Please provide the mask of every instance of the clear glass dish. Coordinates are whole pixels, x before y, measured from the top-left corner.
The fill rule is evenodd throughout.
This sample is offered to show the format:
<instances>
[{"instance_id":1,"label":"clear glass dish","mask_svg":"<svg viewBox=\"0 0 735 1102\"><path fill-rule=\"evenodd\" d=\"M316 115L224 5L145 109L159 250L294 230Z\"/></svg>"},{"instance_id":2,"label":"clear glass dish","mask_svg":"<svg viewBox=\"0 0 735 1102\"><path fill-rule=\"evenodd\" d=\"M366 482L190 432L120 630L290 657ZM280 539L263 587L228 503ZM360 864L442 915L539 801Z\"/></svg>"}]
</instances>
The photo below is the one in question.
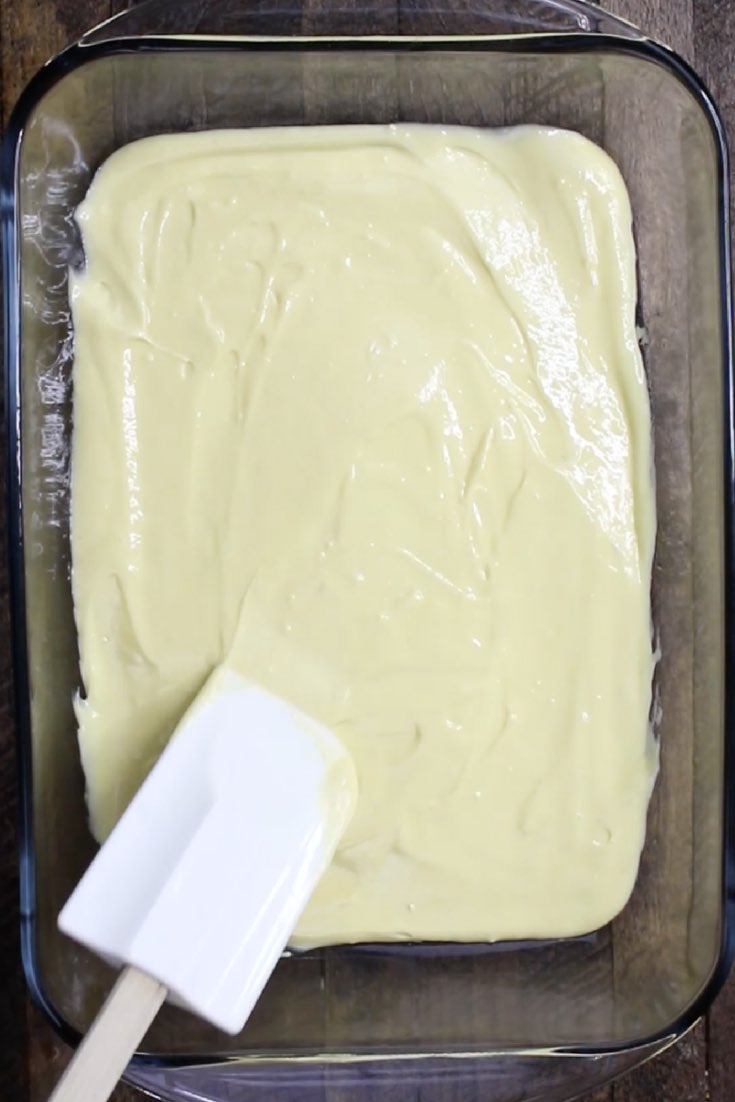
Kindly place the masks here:
<instances>
[{"instance_id":1,"label":"clear glass dish","mask_svg":"<svg viewBox=\"0 0 735 1102\"><path fill-rule=\"evenodd\" d=\"M633 1065L681 1035L707 1007L730 967L735 906L732 685L733 455L731 314L726 149L721 121L702 83L680 59L627 24L579 0L488 0L446 8L432 0L312 13L312 6L149 0L92 32L47 65L28 86L11 119L3 150L2 203L4 230L8 473L17 711L22 777L22 949L29 986L62 1036L72 1041L85 1029L111 981L109 970L57 933L55 916L94 851L87 827L71 700L80 682L69 580L69 445L71 425L71 343L66 270L81 257L72 214L99 163L115 148L145 134L212 127L419 120L490 126L532 122L575 128L608 149L623 170L632 198L639 258L641 324L654 418L659 526L652 595L661 657L655 681L663 764L653 799L639 880L629 906L610 926L588 937L560 942L499 945L330 948L283 959L244 1034L229 1040L181 1011L165 1008L128 1076L166 1099L222 1099L335 1098L389 1088L445 1098L447 1086L490 1091L494 1100L570 1097Z\"/></svg>"}]
</instances>

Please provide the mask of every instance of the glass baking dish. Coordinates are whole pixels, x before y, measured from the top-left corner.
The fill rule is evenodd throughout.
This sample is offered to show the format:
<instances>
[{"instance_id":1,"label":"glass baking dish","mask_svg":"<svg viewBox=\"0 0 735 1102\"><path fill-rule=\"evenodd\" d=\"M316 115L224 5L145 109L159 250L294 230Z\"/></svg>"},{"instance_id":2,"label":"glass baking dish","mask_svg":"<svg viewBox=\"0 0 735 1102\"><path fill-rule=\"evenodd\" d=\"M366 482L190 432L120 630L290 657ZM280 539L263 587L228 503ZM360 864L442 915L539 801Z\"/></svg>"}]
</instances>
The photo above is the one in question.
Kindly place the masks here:
<instances>
[{"instance_id":1,"label":"glass baking dish","mask_svg":"<svg viewBox=\"0 0 735 1102\"><path fill-rule=\"evenodd\" d=\"M11 119L3 151L7 453L17 711L22 783L21 922L23 960L31 991L64 1038L75 1041L111 984L110 971L56 931L56 915L91 856L71 701L80 682L69 580L69 449L71 425L71 343L66 270L81 259L73 213L98 165L116 148L145 134L212 127L411 121L495 126L531 122L577 129L607 149L622 169L632 198L639 263L641 336L653 407L659 528L652 586L659 652L655 693L661 760L638 883L628 907L609 927L587 937L553 943L331 948L283 958L243 1035L229 1040L180 1010L165 1008L128 1077L167 1098L219 1099L344 1096L391 1086L446 1098L447 1078L459 1088L487 1086L494 1100L568 1097L634 1064L683 1033L709 1005L730 965L735 904L732 687L733 451L731 316L726 148L721 119L700 80L681 60L628 25L579 0L488 0L445 8L436 0L413 0L319 12L313 6L149 0L92 32L48 64L27 87Z\"/></svg>"}]
</instances>

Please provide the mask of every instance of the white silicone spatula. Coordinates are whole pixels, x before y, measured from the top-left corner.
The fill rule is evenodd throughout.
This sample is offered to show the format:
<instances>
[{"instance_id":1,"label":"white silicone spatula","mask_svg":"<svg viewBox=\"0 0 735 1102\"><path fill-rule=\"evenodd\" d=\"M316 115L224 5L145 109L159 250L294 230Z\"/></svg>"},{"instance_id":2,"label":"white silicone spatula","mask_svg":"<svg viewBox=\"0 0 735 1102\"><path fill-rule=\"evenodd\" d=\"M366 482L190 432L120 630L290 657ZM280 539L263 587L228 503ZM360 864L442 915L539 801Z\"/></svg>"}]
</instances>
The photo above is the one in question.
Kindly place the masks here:
<instances>
[{"instance_id":1,"label":"white silicone spatula","mask_svg":"<svg viewBox=\"0 0 735 1102\"><path fill-rule=\"evenodd\" d=\"M164 752L61 912L60 929L124 970L50 1099L54 1102L105 1102L157 1011L167 997L232 1034L242 1029L353 812L357 784L351 759L333 734L289 705L223 667L213 673Z\"/></svg>"}]
</instances>

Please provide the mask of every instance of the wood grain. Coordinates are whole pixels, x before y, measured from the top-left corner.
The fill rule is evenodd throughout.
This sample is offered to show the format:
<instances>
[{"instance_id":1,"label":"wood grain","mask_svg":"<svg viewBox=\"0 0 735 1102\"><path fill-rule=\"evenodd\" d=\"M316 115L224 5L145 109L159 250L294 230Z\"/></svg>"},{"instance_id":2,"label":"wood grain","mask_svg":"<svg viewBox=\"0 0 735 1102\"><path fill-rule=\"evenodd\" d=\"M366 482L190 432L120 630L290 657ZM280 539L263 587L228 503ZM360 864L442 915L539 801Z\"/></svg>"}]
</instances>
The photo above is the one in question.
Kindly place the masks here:
<instances>
[{"instance_id":1,"label":"wood grain","mask_svg":"<svg viewBox=\"0 0 735 1102\"><path fill-rule=\"evenodd\" d=\"M0 1098L6 1102L42 1102L68 1060L68 1052L26 997L19 965L16 839L17 804L12 713L7 576L3 544L0 565L0 992ZM731 979L703 1024L661 1056L620 1081L587 1097L586 1102L728 1102L735 1096L735 980ZM607 0L606 6L672 46L702 73L724 114L731 136L735 131L735 4L730 0ZM128 0L4 0L0 5L0 92L3 124L25 83L44 61L92 25L131 5ZM389 33L396 29L396 0L371 0L372 26L373 33ZM318 34L331 17L329 0L303 0L304 29ZM364 13L360 0L340 4L343 31L353 29ZM114 1096L115 1102L141 1102L142 1094L121 1086ZM4 515L0 512L0 527L4 527ZM310 88L305 89L307 107ZM475 1101L463 1095L463 1102Z\"/></svg>"},{"instance_id":2,"label":"wood grain","mask_svg":"<svg viewBox=\"0 0 735 1102\"><path fill-rule=\"evenodd\" d=\"M643 30L650 36L668 45L689 60L693 60L693 14L695 7L706 6L709 0L652 0L606 0L601 5L614 14L626 19Z\"/></svg>"},{"instance_id":3,"label":"wood grain","mask_svg":"<svg viewBox=\"0 0 735 1102\"><path fill-rule=\"evenodd\" d=\"M693 9L693 64L702 76L715 99L726 124L732 152L735 139L735 72L732 67L735 54L735 20L731 0L710 0L704 3L699 0ZM711 1009L706 1024L706 1047L709 1096L713 1102L718 1102L735 1098L735 973ZM735 184L735 164L730 164L731 190Z\"/></svg>"},{"instance_id":4,"label":"wood grain","mask_svg":"<svg viewBox=\"0 0 735 1102\"><path fill-rule=\"evenodd\" d=\"M3 3L0 18L0 46L2 62L2 86L3 124L7 121L10 110L28 81L45 62L91 27L108 17L110 13L110 0L48 0L35 4L22 0L16 3Z\"/></svg>"},{"instance_id":5,"label":"wood grain","mask_svg":"<svg viewBox=\"0 0 735 1102\"><path fill-rule=\"evenodd\" d=\"M726 1102L728 1096L717 1096L709 1094L706 1049L706 1031L704 1022L699 1022L692 1031L663 1053L613 1084L613 1102L697 1102Z\"/></svg>"}]
</instances>

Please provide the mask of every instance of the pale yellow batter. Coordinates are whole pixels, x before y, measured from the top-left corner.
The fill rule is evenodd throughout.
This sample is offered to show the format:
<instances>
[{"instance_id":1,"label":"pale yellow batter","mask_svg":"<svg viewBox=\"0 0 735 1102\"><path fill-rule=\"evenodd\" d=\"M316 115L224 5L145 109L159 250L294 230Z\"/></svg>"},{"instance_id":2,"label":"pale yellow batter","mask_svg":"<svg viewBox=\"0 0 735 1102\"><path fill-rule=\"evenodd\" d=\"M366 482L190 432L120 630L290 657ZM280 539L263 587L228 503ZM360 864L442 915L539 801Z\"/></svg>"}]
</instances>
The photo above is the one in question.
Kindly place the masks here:
<instances>
[{"instance_id":1,"label":"pale yellow batter","mask_svg":"<svg viewBox=\"0 0 735 1102\"><path fill-rule=\"evenodd\" d=\"M360 787L359 810L299 925L295 944L376 939L488 939L574 935L598 927L621 910L634 884L657 759L648 728L652 665L649 589L655 526L648 397L635 331L635 261L626 188L606 154L576 134L529 128L503 133L409 126L230 131L155 137L126 146L106 161L78 213L88 265L71 279L74 321L73 582L86 699L76 702L93 831L104 839L209 671L224 659L333 727L355 755Z\"/></svg>"}]
</instances>

